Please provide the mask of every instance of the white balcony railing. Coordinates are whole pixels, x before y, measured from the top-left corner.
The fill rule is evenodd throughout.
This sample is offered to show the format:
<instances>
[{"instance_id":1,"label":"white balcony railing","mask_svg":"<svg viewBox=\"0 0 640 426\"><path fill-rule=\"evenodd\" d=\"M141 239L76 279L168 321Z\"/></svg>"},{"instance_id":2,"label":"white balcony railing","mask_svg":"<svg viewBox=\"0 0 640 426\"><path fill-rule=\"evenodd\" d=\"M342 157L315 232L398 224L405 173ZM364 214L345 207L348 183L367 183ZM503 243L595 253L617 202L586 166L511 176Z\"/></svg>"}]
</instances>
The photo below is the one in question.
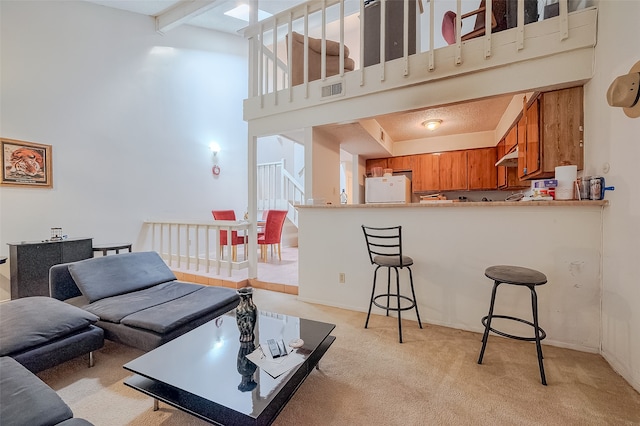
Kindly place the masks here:
<instances>
[{"instance_id":1,"label":"white balcony railing","mask_svg":"<svg viewBox=\"0 0 640 426\"><path fill-rule=\"evenodd\" d=\"M460 16L474 6L472 2L457 0L376 0L384 17L386 8L404 6L404 29L409 30L409 8L418 6L416 28L416 53L408 52L408 30L403 35L403 54L394 60L385 59L385 43L379 43L380 62L365 67L365 50L378 47L366 46L365 29L368 24L365 0L310 0L249 26L243 32L249 43L249 93L245 105L247 120L257 118L276 111L284 112L317 103L364 95L372 92L428 82L456 75L503 66L514 61L523 61L595 45L595 12L573 23L576 30L570 34L568 0L558 0L557 16L525 24L525 0L506 1L514 10L510 10L509 27L493 33L489 27L484 35L463 42L461 36L474 28L475 19L468 19L456 25L456 42L449 46L440 35L444 13L449 10ZM294 31L304 35L304 83L293 86L290 69L292 61L288 53L292 51L292 35ZM319 81L308 81L309 57L309 37L319 38L321 42L321 75ZM328 77L326 71L327 56L326 41L334 41L340 44L338 75ZM346 79L339 96L326 97L326 85ZM344 44L350 48L356 66L353 71L344 71ZM379 39L383 40L395 28L386 28L386 19L379 19ZM491 22L492 2L486 1L485 22ZM542 24L541 30L525 30L525 26ZM579 37L574 41L566 41L572 37Z\"/></svg>"},{"instance_id":2,"label":"white balcony railing","mask_svg":"<svg viewBox=\"0 0 640 426\"><path fill-rule=\"evenodd\" d=\"M231 270L248 268L247 251L243 251L244 259L233 261L231 254L231 231L237 231L239 235L247 235L250 225L248 221L233 221L215 220L210 222L149 221L144 222L152 250L158 252L169 267L183 268L188 270L219 274L225 268L229 276L233 275ZM227 231L227 245L221 247L219 239L220 231Z\"/></svg>"}]
</instances>

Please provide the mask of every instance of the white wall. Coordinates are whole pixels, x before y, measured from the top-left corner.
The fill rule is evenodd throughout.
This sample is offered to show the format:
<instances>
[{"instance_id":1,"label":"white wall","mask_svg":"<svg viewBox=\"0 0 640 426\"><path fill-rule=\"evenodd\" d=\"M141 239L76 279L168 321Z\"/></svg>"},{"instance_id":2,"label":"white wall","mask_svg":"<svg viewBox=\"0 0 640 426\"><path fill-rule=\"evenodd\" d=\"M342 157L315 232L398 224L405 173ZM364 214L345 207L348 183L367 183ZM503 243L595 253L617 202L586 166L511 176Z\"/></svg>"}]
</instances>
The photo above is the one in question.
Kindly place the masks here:
<instances>
[{"instance_id":1,"label":"white wall","mask_svg":"<svg viewBox=\"0 0 640 426\"><path fill-rule=\"evenodd\" d=\"M340 204L340 144L329 135L321 130L313 128L307 130L311 135L305 139L305 196L316 200L323 199L325 203L336 204Z\"/></svg>"},{"instance_id":2,"label":"white wall","mask_svg":"<svg viewBox=\"0 0 640 426\"><path fill-rule=\"evenodd\" d=\"M593 166L584 171L588 174L605 176L607 185L614 185L616 189L605 196L611 200L611 206L605 210L604 227L602 293L602 353L609 363L640 392L640 272L640 200L638 188L638 164L640 160L640 118L629 119L620 108L609 107L606 101L606 92L610 84L617 76L628 73L632 65L640 59L636 36L630 36L629 28L636 28L640 12L640 2L618 1L599 1L598 39L594 77L585 87L585 164ZM604 164L610 164L610 173L604 173Z\"/></svg>"},{"instance_id":3,"label":"white wall","mask_svg":"<svg viewBox=\"0 0 640 426\"><path fill-rule=\"evenodd\" d=\"M547 333L546 343L591 352L599 351L600 331L599 327L600 261L601 233L583 231L600 228L602 208L595 206L579 206L575 207L527 205L512 207L463 203L458 207L419 206L399 207L369 206L323 207L301 207L299 218L299 296L302 300L366 312L368 308L374 268L369 262L361 225L379 227L402 225L403 253L414 258L413 279L421 318L424 322L479 332L483 330L480 320L488 312L492 281L484 276L484 270L490 265L507 264L526 266L542 271L548 277L548 283L538 288L540 324ZM531 319L531 304L529 291L525 288L501 286L495 313ZM501 330L530 335L518 324L501 324ZM410 294L407 270L401 273L402 294ZM386 285L386 271L380 270L378 283L380 292ZM407 310L402 317L415 319L415 313ZM346 283L339 283L339 273L345 273ZM375 308L374 314L384 315L384 311Z\"/></svg>"},{"instance_id":4,"label":"white wall","mask_svg":"<svg viewBox=\"0 0 640 426\"><path fill-rule=\"evenodd\" d=\"M212 208L231 208L243 213L247 206L247 127L242 117L242 100L247 94L247 44L242 38L183 25L163 36L155 32L153 18L83 2L53 1L1 1L1 99L0 134L4 137L53 145L53 189L0 188L0 255L8 255L7 242L47 239L51 227L58 226L71 237L93 237L95 242L132 241L135 250L146 249L136 245L145 218L210 220ZM222 173L215 179L211 173L212 157L207 144L215 139L223 148L217 158ZM9 266L0 265L0 298L7 298Z\"/></svg>"}]
</instances>

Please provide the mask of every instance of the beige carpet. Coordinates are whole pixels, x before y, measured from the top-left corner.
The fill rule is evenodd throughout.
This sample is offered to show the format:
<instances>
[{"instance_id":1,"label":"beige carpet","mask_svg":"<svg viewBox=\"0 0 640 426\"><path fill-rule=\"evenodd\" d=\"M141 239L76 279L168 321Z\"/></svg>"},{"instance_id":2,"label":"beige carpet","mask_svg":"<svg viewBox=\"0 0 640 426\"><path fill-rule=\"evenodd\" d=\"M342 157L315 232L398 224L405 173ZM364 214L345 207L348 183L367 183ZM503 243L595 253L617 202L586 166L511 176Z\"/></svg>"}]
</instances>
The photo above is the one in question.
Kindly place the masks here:
<instances>
[{"instance_id":1,"label":"beige carpet","mask_svg":"<svg viewBox=\"0 0 640 426\"><path fill-rule=\"evenodd\" d=\"M336 340L321 362L321 369L313 371L276 420L275 425L608 425L640 425L640 395L597 355L548 346L543 346L548 386L541 386L534 344L491 336L482 366L476 363L481 343L479 334L425 324L422 331L414 321L403 322L405 344L397 343L397 319L377 315L372 317L369 330L362 329L366 314L299 302L294 296L256 289L254 298L258 308L334 323ZM85 358L74 360L38 374L70 405L76 416L85 418L98 426L137 425L202 425L206 423L161 403L159 412L152 412L152 399L124 386L122 382L130 374L121 367L124 363L140 355L140 351L106 341L106 346L95 354L96 366L88 370Z\"/></svg>"}]
</instances>

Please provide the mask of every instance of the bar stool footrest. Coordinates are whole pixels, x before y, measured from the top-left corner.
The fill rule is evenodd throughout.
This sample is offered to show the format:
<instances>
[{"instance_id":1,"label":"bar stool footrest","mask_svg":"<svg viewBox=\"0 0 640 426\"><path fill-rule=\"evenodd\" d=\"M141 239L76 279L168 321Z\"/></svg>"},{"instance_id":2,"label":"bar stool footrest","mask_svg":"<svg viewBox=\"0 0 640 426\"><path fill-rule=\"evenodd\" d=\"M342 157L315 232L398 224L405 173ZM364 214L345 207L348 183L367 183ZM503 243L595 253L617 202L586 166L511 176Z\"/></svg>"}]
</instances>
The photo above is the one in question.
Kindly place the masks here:
<instances>
[{"instance_id":1,"label":"bar stool footrest","mask_svg":"<svg viewBox=\"0 0 640 426\"><path fill-rule=\"evenodd\" d=\"M520 340L527 341L536 341L536 337L526 337L514 335L509 334L490 327L489 330L495 333L504 337ZM519 318L511 316L501 315L492 315L492 320L498 318L516 321L524 323L530 326L535 328L535 326L532 322ZM537 327L540 334L540 340L546 339L546 333L541 327ZM481 320L486 329L486 327L488 316L484 316Z\"/></svg>"},{"instance_id":2,"label":"bar stool footrest","mask_svg":"<svg viewBox=\"0 0 640 426\"><path fill-rule=\"evenodd\" d=\"M414 309L416 305L414 300L408 297L403 295L391 294L381 294L373 297L373 304L379 308L386 310L397 311L403 311L407 310ZM394 307L379 303L376 300L383 297L392 299L389 302L390 304L393 299L397 300L398 297L403 300L410 302L410 305L403 307L404 306L398 307Z\"/></svg>"}]
</instances>

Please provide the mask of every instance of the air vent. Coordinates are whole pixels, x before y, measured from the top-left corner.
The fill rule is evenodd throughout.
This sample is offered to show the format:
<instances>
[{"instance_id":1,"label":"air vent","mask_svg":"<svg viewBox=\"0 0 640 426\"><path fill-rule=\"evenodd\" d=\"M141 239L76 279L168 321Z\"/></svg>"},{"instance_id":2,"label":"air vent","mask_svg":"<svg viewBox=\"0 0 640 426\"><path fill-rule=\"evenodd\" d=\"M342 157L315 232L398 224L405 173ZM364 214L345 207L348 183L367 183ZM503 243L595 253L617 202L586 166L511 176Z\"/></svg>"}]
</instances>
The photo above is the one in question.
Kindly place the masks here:
<instances>
[{"instance_id":1,"label":"air vent","mask_svg":"<svg viewBox=\"0 0 640 426\"><path fill-rule=\"evenodd\" d=\"M336 83L322 87L321 97L324 98L342 95L343 93L343 82L338 82L340 83Z\"/></svg>"}]
</instances>

